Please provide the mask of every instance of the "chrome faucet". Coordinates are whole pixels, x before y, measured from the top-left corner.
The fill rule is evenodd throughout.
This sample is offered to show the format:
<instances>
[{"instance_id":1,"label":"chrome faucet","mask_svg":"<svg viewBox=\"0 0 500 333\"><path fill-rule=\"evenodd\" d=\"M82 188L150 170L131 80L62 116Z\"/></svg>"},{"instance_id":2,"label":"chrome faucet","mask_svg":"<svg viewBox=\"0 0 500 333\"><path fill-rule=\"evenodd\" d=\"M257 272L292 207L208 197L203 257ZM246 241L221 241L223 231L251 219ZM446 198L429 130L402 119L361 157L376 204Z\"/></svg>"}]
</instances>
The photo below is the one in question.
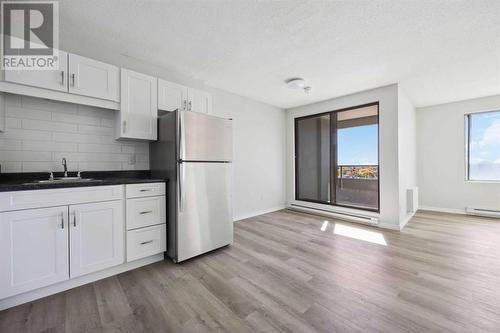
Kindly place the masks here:
<instances>
[{"instance_id":1,"label":"chrome faucet","mask_svg":"<svg viewBox=\"0 0 500 333\"><path fill-rule=\"evenodd\" d=\"M68 176L67 171L67 163L66 158L62 158L62 164L64 168L64 177L67 177Z\"/></svg>"}]
</instances>

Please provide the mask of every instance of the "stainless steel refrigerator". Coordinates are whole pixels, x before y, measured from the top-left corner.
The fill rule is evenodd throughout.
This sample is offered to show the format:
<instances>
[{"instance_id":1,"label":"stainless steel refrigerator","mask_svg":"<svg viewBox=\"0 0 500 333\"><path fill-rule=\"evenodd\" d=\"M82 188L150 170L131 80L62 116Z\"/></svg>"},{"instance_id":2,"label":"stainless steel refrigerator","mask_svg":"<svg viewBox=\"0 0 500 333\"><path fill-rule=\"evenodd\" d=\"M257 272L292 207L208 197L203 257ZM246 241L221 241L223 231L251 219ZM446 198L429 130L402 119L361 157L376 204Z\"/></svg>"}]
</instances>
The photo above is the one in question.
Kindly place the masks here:
<instances>
[{"instance_id":1,"label":"stainless steel refrigerator","mask_svg":"<svg viewBox=\"0 0 500 333\"><path fill-rule=\"evenodd\" d=\"M158 118L158 141L150 144L150 166L153 177L168 178L167 209L168 213L167 236L167 253L176 263L233 243L232 198L232 120L189 111L166 112Z\"/></svg>"}]
</instances>

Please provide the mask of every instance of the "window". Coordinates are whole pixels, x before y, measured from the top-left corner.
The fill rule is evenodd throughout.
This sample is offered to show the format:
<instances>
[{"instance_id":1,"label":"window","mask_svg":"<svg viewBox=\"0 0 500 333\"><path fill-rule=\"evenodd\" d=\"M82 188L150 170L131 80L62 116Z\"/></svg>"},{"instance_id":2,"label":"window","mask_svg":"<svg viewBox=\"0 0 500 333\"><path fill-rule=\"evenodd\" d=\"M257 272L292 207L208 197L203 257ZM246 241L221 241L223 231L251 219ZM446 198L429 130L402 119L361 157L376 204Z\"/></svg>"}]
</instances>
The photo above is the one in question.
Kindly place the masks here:
<instances>
[{"instance_id":1,"label":"window","mask_svg":"<svg viewBox=\"0 0 500 333\"><path fill-rule=\"evenodd\" d=\"M500 111L488 112L470 114L465 116L466 130L466 145L467 175L467 180L496 181L500 181Z\"/></svg>"},{"instance_id":2,"label":"window","mask_svg":"<svg viewBox=\"0 0 500 333\"><path fill-rule=\"evenodd\" d=\"M295 199L299 200L341 206L377 211L379 210L378 126L378 102L366 105L299 118L295 119L295 151L296 155L295 166Z\"/></svg>"}]
</instances>

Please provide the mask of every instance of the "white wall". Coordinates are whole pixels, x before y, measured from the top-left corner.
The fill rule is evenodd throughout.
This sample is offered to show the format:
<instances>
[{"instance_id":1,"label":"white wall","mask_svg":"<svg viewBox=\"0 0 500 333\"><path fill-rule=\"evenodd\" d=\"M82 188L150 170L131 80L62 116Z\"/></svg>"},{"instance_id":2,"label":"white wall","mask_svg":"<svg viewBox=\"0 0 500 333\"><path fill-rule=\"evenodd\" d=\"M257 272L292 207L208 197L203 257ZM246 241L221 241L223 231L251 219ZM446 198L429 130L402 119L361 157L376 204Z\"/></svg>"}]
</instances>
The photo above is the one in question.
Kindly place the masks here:
<instances>
[{"instance_id":1,"label":"white wall","mask_svg":"<svg viewBox=\"0 0 500 333\"><path fill-rule=\"evenodd\" d=\"M462 213L467 206L489 209L500 209L500 183L465 182L465 139L464 114L486 111L500 110L500 95L487 97L417 109L417 133L418 179L420 194L420 208L429 208Z\"/></svg>"},{"instance_id":2,"label":"white wall","mask_svg":"<svg viewBox=\"0 0 500 333\"><path fill-rule=\"evenodd\" d=\"M415 213L408 213L407 190L417 187L417 160L416 156L417 152L416 123L416 110L403 91L399 87L398 92L398 148L399 170L399 191L400 227L404 226Z\"/></svg>"},{"instance_id":3,"label":"white wall","mask_svg":"<svg viewBox=\"0 0 500 333\"><path fill-rule=\"evenodd\" d=\"M5 102L6 114L6 129L4 133L0 133L0 162L3 172L39 172L62 171L61 159L66 156L69 171L124 170L142 170L149 169L149 148L148 143L140 142L120 142L115 140L115 127L114 111L92 107L17 95L6 94Z\"/></svg>"},{"instance_id":4,"label":"white wall","mask_svg":"<svg viewBox=\"0 0 500 333\"><path fill-rule=\"evenodd\" d=\"M107 50L101 47L93 47L87 44L81 45L78 41L66 38L60 41L61 49L123 67L210 92L213 96L213 110L214 114L232 118L234 125L234 211L235 220L284 207L285 199L285 110L240 96L206 86L201 82L165 68L159 67L142 60L122 55L119 50Z\"/></svg>"},{"instance_id":5,"label":"white wall","mask_svg":"<svg viewBox=\"0 0 500 333\"><path fill-rule=\"evenodd\" d=\"M234 205L235 219L241 219L255 214L284 207L285 197L285 166L284 162L285 136L285 114L283 110L261 103L250 100L233 94L225 93L215 89L208 89L213 95L213 108L214 114L233 119L234 130L233 134L234 172Z\"/></svg>"},{"instance_id":6,"label":"white wall","mask_svg":"<svg viewBox=\"0 0 500 333\"><path fill-rule=\"evenodd\" d=\"M341 211L353 212L349 209L296 201L294 199L294 118L302 116L350 107L379 101L379 156L380 178L380 214L363 212L366 215L379 216L380 220L379 226L399 230L400 226L399 194L398 157L398 86L395 84L340 97L288 110L287 115L287 204L296 203L306 206L324 209L332 211Z\"/></svg>"}]
</instances>

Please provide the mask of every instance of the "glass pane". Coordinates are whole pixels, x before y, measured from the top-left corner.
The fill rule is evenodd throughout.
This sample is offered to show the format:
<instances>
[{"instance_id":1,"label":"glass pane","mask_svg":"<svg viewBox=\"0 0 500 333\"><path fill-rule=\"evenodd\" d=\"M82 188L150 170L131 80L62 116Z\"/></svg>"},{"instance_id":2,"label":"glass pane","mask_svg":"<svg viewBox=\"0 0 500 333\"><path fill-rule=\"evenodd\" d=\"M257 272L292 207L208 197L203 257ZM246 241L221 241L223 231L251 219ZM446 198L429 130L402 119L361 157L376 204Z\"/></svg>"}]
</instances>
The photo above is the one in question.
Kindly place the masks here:
<instances>
[{"instance_id":1,"label":"glass pane","mask_svg":"<svg viewBox=\"0 0 500 333\"><path fill-rule=\"evenodd\" d=\"M352 110L339 112L337 114L337 158L336 187L336 204L371 209L378 209L378 190L379 186L378 167L378 106L375 105Z\"/></svg>"},{"instance_id":2,"label":"glass pane","mask_svg":"<svg viewBox=\"0 0 500 333\"><path fill-rule=\"evenodd\" d=\"M470 126L469 141L469 180L500 180L500 111L494 112L481 113L469 115Z\"/></svg>"},{"instance_id":3,"label":"glass pane","mask_svg":"<svg viewBox=\"0 0 500 333\"><path fill-rule=\"evenodd\" d=\"M296 174L297 178L296 187L296 200L309 200L321 202L330 202L330 179L331 171L330 148L330 114L296 120Z\"/></svg>"}]
</instances>

